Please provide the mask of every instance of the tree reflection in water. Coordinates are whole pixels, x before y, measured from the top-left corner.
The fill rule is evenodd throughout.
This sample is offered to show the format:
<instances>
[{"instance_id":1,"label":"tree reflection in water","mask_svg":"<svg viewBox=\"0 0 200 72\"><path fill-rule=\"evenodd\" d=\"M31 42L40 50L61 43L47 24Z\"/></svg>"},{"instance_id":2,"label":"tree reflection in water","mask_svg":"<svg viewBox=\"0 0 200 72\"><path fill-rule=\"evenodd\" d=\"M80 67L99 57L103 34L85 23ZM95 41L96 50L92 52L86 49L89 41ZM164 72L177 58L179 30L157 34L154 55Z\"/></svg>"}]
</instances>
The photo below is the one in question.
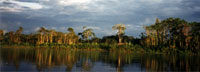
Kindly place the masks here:
<instances>
[{"instance_id":1,"label":"tree reflection in water","mask_svg":"<svg viewBox=\"0 0 200 72\"><path fill-rule=\"evenodd\" d=\"M2 68L6 67L6 65L10 65L14 66L16 71L20 71L23 70L18 68L22 65L22 62L26 62L30 65L34 66L35 65L37 70L39 71L43 71L47 70L52 69L55 67L59 67L64 66L66 71L73 71L77 69L79 70L77 71L96 71L94 68L95 66L98 67L95 63L99 63L99 62L112 68L116 71L120 72L123 71L133 71L135 66L139 68L139 71L200 71L200 56L196 55L175 55L155 54L143 54L131 53L116 51L111 52L91 51L70 50L64 49L35 49L25 48L27 49L21 48L22 49L16 48L1 48L0 51L1 56L0 60L1 70L7 70ZM103 70L107 70L105 69L100 69ZM26 68L25 66L24 69ZM107 67L102 67L105 68Z\"/></svg>"}]
</instances>

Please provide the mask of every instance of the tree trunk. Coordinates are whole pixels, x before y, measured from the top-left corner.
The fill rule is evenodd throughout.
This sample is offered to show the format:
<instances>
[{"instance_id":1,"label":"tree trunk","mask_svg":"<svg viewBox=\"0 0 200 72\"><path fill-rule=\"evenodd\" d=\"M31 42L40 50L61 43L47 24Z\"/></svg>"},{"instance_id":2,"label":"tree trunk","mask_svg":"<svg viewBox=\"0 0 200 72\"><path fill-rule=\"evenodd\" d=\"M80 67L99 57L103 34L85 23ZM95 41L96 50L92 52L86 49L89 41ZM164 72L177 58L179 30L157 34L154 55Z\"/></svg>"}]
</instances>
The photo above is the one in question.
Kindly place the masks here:
<instances>
[{"instance_id":1,"label":"tree trunk","mask_svg":"<svg viewBox=\"0 0 200 72\"><path fill-rule=\"evenodd\" d=\"M122 41L121 35L120 37L120 34L118 34L119 42L120 45Z\"/></svg>"}]
</instances>

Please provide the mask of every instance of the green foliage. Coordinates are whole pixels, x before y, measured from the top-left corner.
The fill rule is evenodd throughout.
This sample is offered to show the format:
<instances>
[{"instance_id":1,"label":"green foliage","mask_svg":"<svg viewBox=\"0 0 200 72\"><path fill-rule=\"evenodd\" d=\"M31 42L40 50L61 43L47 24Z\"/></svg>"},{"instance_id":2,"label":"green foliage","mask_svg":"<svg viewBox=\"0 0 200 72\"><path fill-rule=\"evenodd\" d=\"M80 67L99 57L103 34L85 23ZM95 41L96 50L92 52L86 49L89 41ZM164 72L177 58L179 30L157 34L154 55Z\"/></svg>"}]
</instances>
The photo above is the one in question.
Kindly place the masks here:
<instances>
[{"instance_id":1,"label":"green foliage","mask_svg":"<svg viewBox=\"0 0 200 72\"><path fill-rule=\"evenodd\" d=\"M119 41L118 39L119 43L119 45L122 41L123 36L122 38L122 36L125 32L124 31L126 28L124 24L117 24L113 26L112 29L114 30L118 30L117 34L118 36Z\"/></svg>"},{"instance_id":2,"label":"green foliage","mask_svg":"<svg viewBox=\"0 0 200 72\"><path fill-rule=\"evenodd\" d=\"M174 53L190 53L188 54L194 53L198 54L200 51L200 23L198 22L188 22L182 19L178 18L169 18L161 21L157 18L155 22L156 23L149 26L145 26L146 33L141 33L141 38L135 38L132 36L127 36L123 33L126 28L124 24L117 24L113 26L113 30L118 30L118 34L110 36L105 36L102 38L96 38L95 34L91 28L87 28L85 25L83 28L83 32L76 34L73 28L69 27L69 28L65 30L69 31L65 33L61 32L57 32L56 30L49 30L43 27L40 28L37 32L38 33L30 34L22 34L23 30L22 26L21 28L20 26L18 30L5 33L4 32L4 31L0 29L0 43L1 47L8 46L25 46L51 48L59 48L74 49L101 50L116 51L114 50L126 51L130 51L143 53L147 52L154 53L165 53L169 54ZM79 38L78 36L79 35L83 38Z\"/></svg>"},{"instance_id":3,"label":"green foliage","mask_svg":"<svg viewBox=\"0 0 200 72\"><path fill-rule=\"evenodd\" d=\"M94 31L93 33L93 29L89 28L88 29L85 25L83 28L85 30L77 35L81 35L82 39L90 41L88 40L91 38L92 38L96 37Z\"/></svg>"},{"instance_id":4,"label":"green foliage","mask_svg":"<svg viewBox=\"0 0 200 72\"><path fill-rule=\"evenodd\" d=\"M178 53L182 52L191 51L195 53L200 50L200 44L199 35L200 37L199 31L200 33L199 23L195 22L189 23L184 20L183 20L179 18L169 18L164 20L160 22L159 23L158 18L155 23L155 24L150 25L145 27L147 36L142 35L142 40L143 38L142 44L145 45L146 48L150 48L156 51L162 51L168 53L168 52L173 53Z\"/></svg>"}]
</instances>

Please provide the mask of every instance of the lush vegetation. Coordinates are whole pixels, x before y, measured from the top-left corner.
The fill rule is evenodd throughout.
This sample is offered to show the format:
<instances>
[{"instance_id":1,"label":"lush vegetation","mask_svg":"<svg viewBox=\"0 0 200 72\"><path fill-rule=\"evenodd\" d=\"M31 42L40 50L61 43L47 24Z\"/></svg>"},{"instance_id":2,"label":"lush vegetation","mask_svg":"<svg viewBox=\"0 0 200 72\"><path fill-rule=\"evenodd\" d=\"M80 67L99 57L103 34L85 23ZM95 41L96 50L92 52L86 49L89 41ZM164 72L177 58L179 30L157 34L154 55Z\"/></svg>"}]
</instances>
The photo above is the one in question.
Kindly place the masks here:
<instances>
[{"instance_id":1,"label":"lush vegetation","mask_svg":"<svg viewBox=\"0 0 200 72\"><path fill-rule=\"evenodd\" d=\"M184 52L191 51L195 53L196 53L200 52L200 23L196 22L188 22L184 20L177 18L169 18L160 22L157 18L155 24L148 26L145 27L146 31L146 36L145 36L142 34L141 44L146 48L152 48L150 49L158 51L173 52Z\"/></svg>"},{"instance_id":2,"label":"lush vegetation","mask_svg":"<svg viewBox=\"0 0 200 72\"><path fill-rule=\"evenodd\" d=\"M95 34L91 28L87 28L85 25L83 28L83 32L81 32L77 34L74 32L73 28L69 27L67 33L59 32L55 30L49 30L43 27L40 28L36 33L32 34L23 34L23 29L21 26L17 31L13 31L5 33L4 32L3 30L0 30L0 43L1 47L12 46L10 45L19 46L26 46L43 47L54 48L85 49L90 49L88 50L94 49L101 50L99 49L106 50L122 50L131 51L142 52L171 53L200 53L200 23L198 22L188 22L184 20L177 18L169 18L161 21L157 18L155 24L153 24L149 26L144 26L146 33L141 33L141 38L134 38L133 36L129 36L125 35L124 31L126 28L124 24L117 24L111 28L114 30L118 30L118 34L111 36L105 36L102 38L96 38Z\"/></svg>"}]
</instances>

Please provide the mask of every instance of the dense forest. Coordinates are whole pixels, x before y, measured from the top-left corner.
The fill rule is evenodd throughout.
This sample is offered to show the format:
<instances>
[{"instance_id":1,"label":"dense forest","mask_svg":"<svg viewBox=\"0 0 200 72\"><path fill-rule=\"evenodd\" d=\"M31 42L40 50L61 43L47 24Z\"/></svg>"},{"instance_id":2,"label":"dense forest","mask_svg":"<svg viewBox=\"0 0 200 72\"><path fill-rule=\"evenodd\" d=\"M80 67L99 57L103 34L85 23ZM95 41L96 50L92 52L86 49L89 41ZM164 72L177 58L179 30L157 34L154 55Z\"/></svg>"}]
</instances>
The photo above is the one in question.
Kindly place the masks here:
<instances>
[{"instance_id":1,"label":"dense forest","mask_svg":"<svg viewBox=\"0 0 200 72\"><path fill-rule=\"evenodd\" d=\"M19 26L19 29L14 32L15 31L11 31L4 34L4 30L0 29L0 43L1 47L12 46L29 46L38 47L59 48L65 48L92 49L96 49L113 50L117 49L124 50L142 52L153 52L174 53L200 53L200 23L198 22L188 22L182 19L178 18L169 18L161 21L157 18L155 22L156 23L149 26L145 26L143 27L146 31L145 33L141 33L140 38L134 38L133 36L129 36L125 35L125 32L126 28L124 24L117 24L112 27L113 30L118 30L117 34L116 35L108 36L104 36L103 38L99 38L95 36L95 34L91 28L87 28L85 25L83 28L83 32L77 33L75 33L74 29L70 27L67 30L69 31L65 33L56 31L57 30L50 30L43 27L42 27L35 33L27 34L23 34L23 28Z\"/></svg>"}]
</instances>

